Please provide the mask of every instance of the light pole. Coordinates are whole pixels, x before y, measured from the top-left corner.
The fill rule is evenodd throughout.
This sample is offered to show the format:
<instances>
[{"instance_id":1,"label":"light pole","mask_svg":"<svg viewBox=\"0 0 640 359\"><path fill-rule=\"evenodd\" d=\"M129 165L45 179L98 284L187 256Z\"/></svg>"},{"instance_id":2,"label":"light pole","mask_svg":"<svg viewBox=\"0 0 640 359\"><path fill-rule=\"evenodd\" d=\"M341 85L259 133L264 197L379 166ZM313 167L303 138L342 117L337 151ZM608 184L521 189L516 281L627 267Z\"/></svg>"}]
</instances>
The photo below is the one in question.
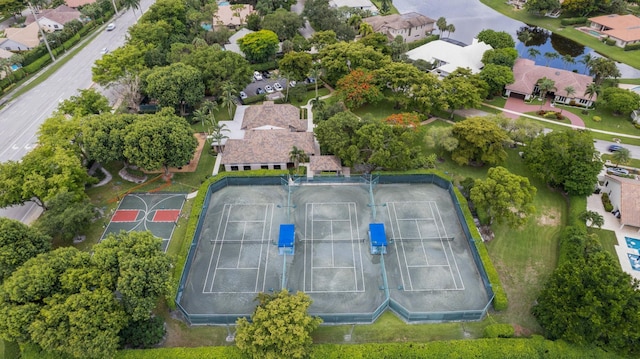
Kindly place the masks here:
<instances>
[{"instance_id":1,"label":"light pole","mask_svg":"<svg viewBox=\"0 0 640 359\"><path fill-rule=\"evenodd\" d=\"M33 6L29 0L27 3L34 17L34 19L44 40L45 45L49 53L52 60L52 61L56 61L56 59L50 48L49 44L44 31L43 30L39 22L37 17L36 12L33 7Z\"/></svg>"}]
</instances>

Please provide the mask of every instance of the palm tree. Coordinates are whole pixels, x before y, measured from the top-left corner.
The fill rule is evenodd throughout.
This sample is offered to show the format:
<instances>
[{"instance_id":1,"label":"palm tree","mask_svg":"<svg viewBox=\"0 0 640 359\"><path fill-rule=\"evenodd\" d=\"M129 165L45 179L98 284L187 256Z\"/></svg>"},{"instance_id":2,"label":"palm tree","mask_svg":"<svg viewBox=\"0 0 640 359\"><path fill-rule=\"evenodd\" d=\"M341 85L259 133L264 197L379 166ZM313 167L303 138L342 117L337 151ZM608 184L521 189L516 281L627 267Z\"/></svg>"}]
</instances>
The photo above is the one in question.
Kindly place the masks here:
<instances>
[{"instance_id":1,"label":"palm tree","mask_svg":"<svg viewBox=\"0 0 640 359\"><path fill-rule=\"evenodd\" d=\"M447 22L445 17L441 17L436 21L436 25L440 33L440 37L447 29Z\"/></svg>"},{"instance_id":2,"label":"palm tree","mask_svg":"<svg viewBox=\"0 0 640 359\"><path fill-rule=\"evenodd\" d=\"M574 87L572 86L568 86L564 88L564 90L567 94L566 98L572 98L574 94L575 96L576 91Z\"/></svg>"},{"instance_id":3,"label":"palm tree","mask_svg":"<svg viewBox=\"0 0 640 359\"><path fill-rule=\"evenodd\" d=\"M295 146L293 146L291 151L289 153L289 159L294 162L294 166L297 170L300 162L303 162L307 160L307 156L304 150L300 149Z\"/></svg>"},{"instance_id":4,"label":"palm tree","mask_svg":"<svg viewBox=\"0 0 640 359\"><path fill-rule=\"evenodd\" d=\"M542 78L537 81L537 86L540 93L540 97L544 99L545 98L547 93L551 90L555 88L555 82L552 80L545 77ZM543 106L546 102L546 100L543 100L542 105L541 103L540 108L541 110Z\"/></svg>"},{"instance_id":5,"label":"palm tree","mask_svg":"<svg viewBox=\"0 0 640 359\"><path fill-rule=\"evenodd\" d=\"M629 162L631 158L629 149L623 147L618 150L612 154L612 159L616 166L617 167L621 164L625 164Z\"/></svg>"},{"instance_id":6,"label":"palm tree","mask_svg":"<svg viewBox=\"0 0 640 359\"><path fill-rule=\"evenodd\" d=\"M575 64L576 62L574 57L568 54L562 56L562 60L565 66L565 70L567 66L569 64Z\"/></svg>"},{"instance_id":7,"label":"palm tree","mask_svg":"<svg viewBox=\"0 0 640 359\"><path fill-rule=\"evenodd\" d=\"M362 17L359 15L355 14L355 15L350 16L347 22L349 26L351 26L354 30L358 30L359 29L362 22Z\"/></svg>"},{"instance_id":8,"label":"palm tree","mask_svg":"<svg viewBox=\"0 0 640 359\"><path fill-rule=\"evenodd\" d=\"M588 71L594 58L593 57L590 53L586 53L579 61L579 62L584 64L585 66L584 74L588 73Z\"/></svg>"},{"instance_id":9,"label":"palm tree","mask_svg":"<svg viewBox=\"0 0 640 359\"><path fill-rule=\"evenodd\" d=\"M309 75L311 78L315 79L315 96L317 99L318 95L318 81L323 72L321 67L319 65L315 64L310 70Z\"/></svg>"},{"instance_id":10,"label":"palm tree","mask_svg":"<svg viewBox=\"0 0 640 359\"><path fill-rule=\"evenodd\" d=\"M600 88L597 84L592 82L588 85L587 86L584 95L587 95L589 100L590 102L594 96L600 93Z\"/></svg>"},{"instance_id":11,"label":"palm tree","mask_svg":"<svg viewBox=\"0 0 640 359\"><path fill-rule=\"evenodd\" d=\"M448 24L446 30L448 33L447 37L450 37L450 34L455 32L456 30L455 26L452 24Z\"/></svg>"},{"instance_id":12,"label":"palm tree","mask_svg":"<svg viewBox=\"0 0 640 359\"><path fill-rule=\"evenodd\" d=\"M545 52L543 56L547 59L546 65L545 66L549 67L549 63L554 59L556 59L560 57L560 55L556 52Z\"/></svg>"},{"instance_id":13,"label":"palm tree","mask_svg":"<svg viewBox=\"0 0 640 359\"><path fill-rule=\"evenodd\" d=\"M132 9L132 10L137 19L138 17L135 12L135 10L139 10L140 8L140 0L121 0L120 3L125 9Z\"/></svg>"},{"instance_id":14,"label":"palm tree","mask_svg":"<svg viewBox=\"0 0 640 359\"><path fill-rule=\"evenodd\" d=\"M205 126L205 122L209 122L210 116L207 110L203 108L199 108L201 109L198 109L193 112L192 123L195 123L200 122L202 125L204 130Z\"/></svg>"},{"instance_id":15,"label":"palm tree","mask_svg":"<svg viewBox=\"0 0 640 359\"><path fill-rule=\"evenodd\" d=\"M585 222L588 226L601 228L604 223L604 219L602 215L597 212L593 211L584 211L586 212L582 212L579 216L579 219Z\"/></svg>"},{"instance_id":16,"label":"palm tree","mask_svg":"<svg viewBox=\"0 0 640 359\"><path fill-rule=\"evenodd\" d=\"M232 121L232 109L237 91L234 84L229 81L223 82L221 87L222 93L221 100L222 98L222 106L227 107L230 119Z\"/></svg>"},{"instance_id":17,"label":"palm tree","mask_svg":"<svg viewBox=\"0 0 640 359\"><path fill-rule=\"evenodd\" d=\"M539 56L541 53L537 48L533 47L529 48L528 48L527 52L529 57L535 60L537 56Z\"/></svg>"},{"instance_id":18,"label":"palm tree","mask_svg":"<svg viewBox=\"0 0 640 359\"><path fill-rule=\"evenodd\" d=\"M209 135L212 140L212 142L216 144L216 151L222 154L223 150L222 145L222 140L230 138L222 132L229 132L229 130L225 124L214 123L211 129L211 134Z\"/></svg>"},{"instance_id":19,"label":"palm tree","mask_svg":"<svg viewBox=\"0 0 640 359\"><path fill-rule=\"evenodd\" d=\"M359 27L358 34L364 37L373 33L374 32L373 27L369 24L364 22L359 25Z\"/></svg>"},{"instance_id":20,"label":"palm tree","mask_svg":"<svg viewBox=\"0 0 640 359\"><path fill-rule=\"evenodd\" d=\"M533 38L533 36L531 32L527 29L525 29L525 30L519 33L517 37L519 41L523 43L526 46L528 42L532 40Z\"/></svg>"}]
</instances>

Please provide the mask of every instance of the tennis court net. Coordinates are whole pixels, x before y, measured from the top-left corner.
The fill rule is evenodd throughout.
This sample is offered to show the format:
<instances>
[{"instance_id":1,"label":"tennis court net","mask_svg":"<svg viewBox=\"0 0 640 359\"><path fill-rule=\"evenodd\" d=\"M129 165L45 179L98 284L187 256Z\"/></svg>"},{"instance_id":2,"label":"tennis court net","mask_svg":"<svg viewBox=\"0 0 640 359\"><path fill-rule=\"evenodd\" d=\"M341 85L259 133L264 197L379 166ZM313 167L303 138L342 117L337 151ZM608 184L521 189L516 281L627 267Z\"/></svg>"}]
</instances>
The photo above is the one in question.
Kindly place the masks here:
<instances>
[{"instance_id":1,"label":"tennis court net","mask_svg":"<svg viewBox=\"0 0 640 359\"><path fill-rule=\"evenodd\" d=\"M298 239L294 242L297 244L318 244L323 243L346 244L362 242L368 241L366 238L357 238L353 239ZM389 239L389 244L407 242L411 243L420 242L430 242L449 241L453 241L455 237L424 237L422 238L395 238ZM277 244L277 240L270 240L266 239L262 240L258 239L254 239L240 240L235 239L231 240L210 240L209 242L213 244Z\"/></svg>"}]
</instances>

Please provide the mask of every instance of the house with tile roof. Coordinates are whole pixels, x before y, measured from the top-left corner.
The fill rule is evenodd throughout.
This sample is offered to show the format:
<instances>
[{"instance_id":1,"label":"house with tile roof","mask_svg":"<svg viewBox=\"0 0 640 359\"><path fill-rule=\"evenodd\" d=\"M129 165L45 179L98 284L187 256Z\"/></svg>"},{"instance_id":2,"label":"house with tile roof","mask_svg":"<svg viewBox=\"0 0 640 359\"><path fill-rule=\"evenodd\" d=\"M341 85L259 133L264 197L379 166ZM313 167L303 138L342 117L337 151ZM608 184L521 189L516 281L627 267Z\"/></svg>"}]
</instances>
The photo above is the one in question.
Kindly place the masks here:
<instances>
[{"instance_id":1,"label":"house with tile roof","mask_svg":"<svg viewBox=\"0 0 640 359\"><path fill-rule=\"evenodd\" d=\"M379 12L377 8L370 0L329 0L329 6L333 8L338 8L345 7L367 11L369 11L375 15Z\"/></svg>"},{"instance_id":2,"label":"house with tile roof","mask_svg":"<svg viewBox=\"0 0 640 359\"><path fill-rule=\"evenodd\" d=\"M78 8L85 5L94 3L98 0L65 0L65 4L70 7L73 8Z\"/></svg>"},{"instance_id":3,"label":"house with tile roof","mask_svg":"<svg viewBox=\"0 0 640 359\"><path fill-rule=\"evenodd\" d=\"M411 42L420 40L425 38L432 33L436 21L424 15L414 12L402 14L394 14L382 16L381 15L364 18L363 21L371 25L374 31L386 35L390 41L395 39L397 36L401 36L405 42Z\"/></svg>"},{"instance_id":4,"label":"house with tile roof","mask_svg":"<svg viewBox=\"0 0 640 359\"><path fill-rule=\"evenodd\" d=\"M608 193L610 201L614 208L614 211L619 211L620 216L619 218L621 227L628 226L637 227L640 231L640 180L615 176L606 174L604 177L604 185L603 192Z\"/></svg>"},{"instance_id":5,"label":"house with tile roof","mask_svg":"<svg viewBox=\"0 0 640 359\"><path fill-rule=\"evenodd\" d=\"M515 62L513 70L515 82L505 87L506 92L506 96L518 97L527 100L539 95L537 85L538 81L544 77L555 81L555 89L548 93L553 96L555 102L566 104L570 104L573 102L582 106L590 107L597 98L597 94L590 97L585 94L587 88L593 81L592 77L570 71L543 66L536 65L533 60L522 58L518 58ZM569 86L573 88L575 93L570 96L565 90Z\"/></svg>"},{"instance_id":6,"label":"house with tile roof","mask_svg":"<svg viewBox=\"0 0 640 359\"><path fill-rule=\"evenodd\" d=\"M213 16L213 25L220 27L220 26L235 29L246 23L246 19L249 14L255 12L253 6L248 4L235 4L231 5L222 5L218 6L218 10L216 12Z\"/></svg>"},{"instance_id":7,"label":"house with tile roof","mask_svg":"<svg viewBox=\"0 0 640 359\"><path fill-rule=\"evenodd\" d=\"M39 30L38 26L35 22L33 23L21 28L6 28L4 31L4 39L0 39L0 48L10 51L16 52L27 51L40 45Z\"/></svg>"},{"instance_id":8,"label":"house with tile roof","mask_svg":"<svg viewBox=\"0 0 640 359\"><path fill-rule=\"evenodd\" d=\"M272 101L266 101L259 105L248 106L245 111L241 128L243 130L260 130L283 129L296 132L303 132L307 131L307 120L300 120L300 109L290 104L276 104Z\"/></svg>"},{"instance_id":9,"label":"house with tile roof","mask_svg":"<svg viewBox=\"0 0 640 359\"><path fill-rule=\"evenodd\" d=\"M335 175L339 175L342 173L342 169L341 160L337 156L333 155L320 155L311 157L308 168L308 175L320 175L324 172L332 172L337 174Z\"/></svg>"},{"instance_id":10,"label":"house with tile roof","mask_svg":"<svg viewBox=\"0 0 640 359\"><path fill-rule=\"evenodd\" d=\"M435 64L432 72L444 78L458 68L468 68L475 74L480 72L483 67L482 58L485 51L492 49L491 46L474 38L472 44L464 46L443 40L439 40L433 41L407 52L407 56L414 61L420 59Z\"/></svg>"},{"instance_id":11,"label":"house with tile roof","mask_svg":"<svg viewBox=\"0 0 640 359\"><path fill-rule=\"evenodd\" d=\"M38 21L44 30L50 32L62 30L65 24L74 20L80 20L83 15L77 10L66 5L61 5L53 9L47 9L43 10L37 15ZM25 24L29 25L30 24L35 23L35 18L33 14L28 14L25 19Z\"/></svg>"},{"instance_id":12,"label":"house with tile roof","mask_svg":"<svg viewBox=\"0 0 640 359\"><path fill-rule=\"evenodd\" d=\"M244 57L244 53L240 49L238 44L238 40L249 34L254 32L254 31L246 28L242 28L229 37L228 43L224 45L224 49L241 55Z\"/></svg>"},{"instance_id":13,"label":"house with tile roof","mask_svg":"<svg viewBox=\"0 0 640 359\"><path fill-rule=\"evenodd\" d=\"M616 46L624 48L627 45L636 43L640 43L640 18L631 14L625 15L612 14L589 18L590 23L589 28L599 33L603 36L616 40Z\"/></svg>"}]
</instances>

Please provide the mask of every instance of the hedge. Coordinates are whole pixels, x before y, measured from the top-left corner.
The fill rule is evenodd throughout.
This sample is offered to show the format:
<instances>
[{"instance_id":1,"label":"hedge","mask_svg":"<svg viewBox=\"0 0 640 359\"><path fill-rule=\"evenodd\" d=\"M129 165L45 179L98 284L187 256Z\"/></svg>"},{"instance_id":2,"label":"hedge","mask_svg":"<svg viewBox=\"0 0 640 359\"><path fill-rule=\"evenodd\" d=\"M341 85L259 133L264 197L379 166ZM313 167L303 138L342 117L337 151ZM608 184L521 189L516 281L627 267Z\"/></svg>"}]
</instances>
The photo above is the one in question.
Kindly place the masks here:
<instances>
[{"instance_id":1,"label":"hedge","mask_svg":"<svg viewBox=\"0 0 640 359\"><path fill-rule=\"evenodd\" d=\"M515 331L514 327L510 324L502 323L497 323L495 324L491 324L484 328L483 333L485 338L511 338L515 336Z\"/></svg>"},{"instance_id":2,"label":"hedge","mask_svg":"<svg viewBox=\"0 0 640 359\"><path fill-rule=\"evenodd\" d=\"M414 41L407 44L407 51L414 49L428 43L439 39L441 37L438 35L429 35L429 36L421 40Z\"/></svg>"},{"instance_id":3,"label":"hedge","mask_svg":"<svg viewBox=\"0 0 640 359\"><path fill-rule=\"evenodd\" d=\"M611 38L606 38L605 41L606 45L611 46L615 46L616 44L616 40Z\"/></svg>"},{"instance_id":4,"label":"hedge","mask_svg":"<svg viewBox=\"0 0 640 359\"><path fill-rule=\"evenodd\" d=\"M565 18L561 19L561 24L562 26L581 25L586 24L588 20L588 18L584 17L577 17L573 18Z\"/></svg>"},{"instance_id":5,"label":"hedge","mask_svg":"<svg viewBox=\"0 0 640 359\"><path fill-rule=\"evenodd\" d=\"M328 344L314 345L308 357L312 359L359 359L363 358L372 359L407 358L484 358L488 359L529 358L600 359L616 359L621 357L614 354L605 352L600 349L587 346L581 347L570 345L562 341L554 341L546 340L539 336L535 336L531 339L506 339L500 338L467 340L439 341L423 343L379 343L357 344ZM125 350L117 353L115 359L189 359L212 358L238 359L245 358L236 347L227 347L171 348L140 350ZM23 356L26 359L36 358Z\"/></svg>"},{"instance_id":6,"label":"hedge","mask_svg":"<svg viewBox=\"0 0 640 359\"><path fill-rule=\"evenodd\" d=\"M36 72L48 64L52 61L50 56L48 53L43 56L30 64L24 67L24 71L28 74L32 74Z\"/></svg>"},{"instance_id":7,"label":"hedge","mask_svg":"<svg viewBox=\"0 0 640 359\"><path fill-rule=\"evenodd\" d=\"M640 43L635 43L633 44L629 44L624 47L624 51L631 51L640 49Z\"/></svg>"}]
</instances>

